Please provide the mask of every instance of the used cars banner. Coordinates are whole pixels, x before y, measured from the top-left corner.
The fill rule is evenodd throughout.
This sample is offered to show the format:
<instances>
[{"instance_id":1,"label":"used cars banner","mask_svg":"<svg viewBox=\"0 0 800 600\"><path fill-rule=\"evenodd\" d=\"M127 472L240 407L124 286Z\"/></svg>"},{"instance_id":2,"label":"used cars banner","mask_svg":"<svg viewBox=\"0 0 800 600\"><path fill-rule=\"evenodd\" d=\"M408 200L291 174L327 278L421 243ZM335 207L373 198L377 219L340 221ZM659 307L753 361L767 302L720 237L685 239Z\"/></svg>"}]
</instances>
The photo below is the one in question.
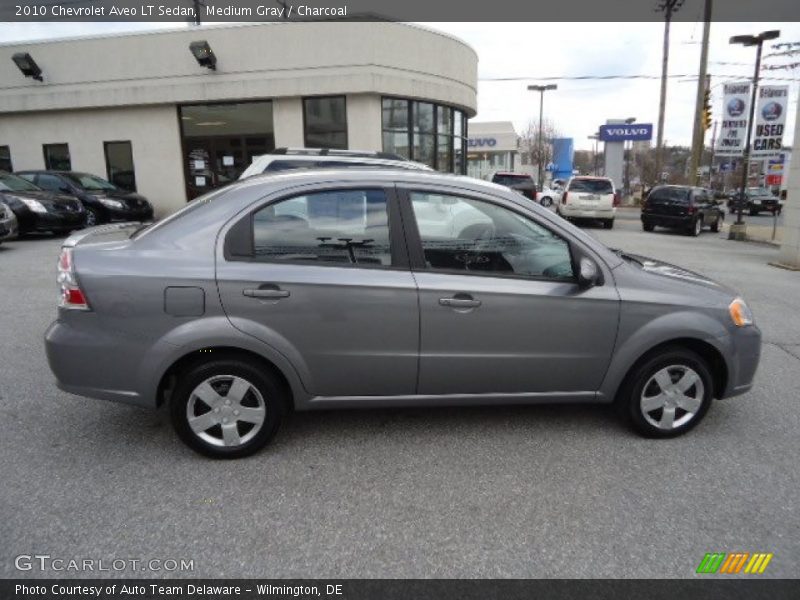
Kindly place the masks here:
<instances>
[{"instance_id":1,"label":"used cars banner","mask_svg":"<svg viewBox=\"0 0 800 600\"><path fill-rule=\"evenodd\" d=\"M776 157L780 155L782 150L789 91L789 87L785 85L778 86L763 86L759 88L755 130L753 132L753 143L750 156L763 158L768 157Z\"/></svg>"},{"instance_id":2,"label":"used cars banner","mask_svg":"<svg viewBox=\"0 0 800 600\"><path fill-rule=\"evenodd\" d=\"M745 144L748 121L748 114L751 91L750 84L746 82L742 83L733 82L724 84L723 115L719 137L716 143L716 155L721 156L742 156Z\"/></svg>"}]
</instances>

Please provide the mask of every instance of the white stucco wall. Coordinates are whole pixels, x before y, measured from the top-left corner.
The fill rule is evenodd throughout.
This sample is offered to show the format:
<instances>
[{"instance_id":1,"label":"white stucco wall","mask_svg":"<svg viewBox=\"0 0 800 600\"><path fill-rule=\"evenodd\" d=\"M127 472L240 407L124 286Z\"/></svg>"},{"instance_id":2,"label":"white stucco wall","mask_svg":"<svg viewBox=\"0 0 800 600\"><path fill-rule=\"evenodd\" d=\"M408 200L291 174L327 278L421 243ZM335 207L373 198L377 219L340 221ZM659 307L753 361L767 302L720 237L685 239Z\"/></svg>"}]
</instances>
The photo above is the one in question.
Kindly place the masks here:
<instances>
[{"instance_id":1,"label":"white stucco wall","mask_svg":"<svg viewBox=\"0 0 800 600\"><path fill-rule=\"evenodd\" d=\"M14 170L45 169L42 144L68 142L72 169L107 176L103 141L131 140L138 192L153 200L159 216L183 206L186 198L182 168L180 140L177 114L175 106L149 106L83 111L55 111L37 114L35 119L23 113L0 115L0 144L10 146Z\"/></svg>"}]
</instances>

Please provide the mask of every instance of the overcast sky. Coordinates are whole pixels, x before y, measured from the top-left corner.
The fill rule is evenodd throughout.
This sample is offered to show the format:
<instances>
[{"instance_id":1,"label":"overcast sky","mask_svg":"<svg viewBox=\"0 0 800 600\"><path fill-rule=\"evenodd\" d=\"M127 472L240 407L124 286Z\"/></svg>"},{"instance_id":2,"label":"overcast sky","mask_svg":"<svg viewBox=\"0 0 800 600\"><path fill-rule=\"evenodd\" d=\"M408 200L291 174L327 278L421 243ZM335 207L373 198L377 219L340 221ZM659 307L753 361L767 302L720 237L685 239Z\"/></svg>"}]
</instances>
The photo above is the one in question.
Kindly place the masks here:
<instances>
[{"instance_id":1,"label":"overcast sky","mask_svg":"<svg viewBox=\"0 0 800 600\"><path fill-rule=\"evenodd\" d=\"M589 148L591 143L587 138L605 119L636 117L638 122L657 123L660 81L663 23L647 23L435 23L427 25L459 37L476 49L479 59L478 121L510 120L520 132L529 121L538 117L538 95L526 90L528 84L542 81L546 77L645 75L654 79L583 80L546 81L558 84L558 90L545 94L545 114L565 137L574 137L576 148ZM665 132L666 143L686 145L690 143L703 23L672 23L669 73L686 76L669 78ZM709 71L712 75L712 93L715 119L721 113L721 82L752 77L756 49L729 45L728 40L732 35L757 33L769 29L781 29L782 35L778 42L800 42L800 23L713 23L711 29ZM41 39L157 28L175 28L175 23L0 23L0 40L7 41ZM767 78L785 78L793 81L763 81L767 83L790 85L790 102L785 143L791 146L799 92L800 68L761 72ZM800 61L800 54L793 57L765 57L764 64L784 64ZM522 78L518 81L490 81L498 78ZM765 56L776 51L765 45Z\"/></svg>"}]
</instances>

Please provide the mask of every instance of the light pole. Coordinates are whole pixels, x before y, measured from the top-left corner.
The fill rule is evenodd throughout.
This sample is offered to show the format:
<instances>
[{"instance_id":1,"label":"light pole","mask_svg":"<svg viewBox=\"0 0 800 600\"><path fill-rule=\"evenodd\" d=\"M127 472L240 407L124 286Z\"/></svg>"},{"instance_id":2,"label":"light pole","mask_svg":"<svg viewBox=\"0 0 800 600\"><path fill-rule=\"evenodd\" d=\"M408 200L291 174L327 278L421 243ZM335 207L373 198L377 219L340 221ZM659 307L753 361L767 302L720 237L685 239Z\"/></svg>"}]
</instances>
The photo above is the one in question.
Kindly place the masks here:
<instances>
[{"instance_id":1,"label":"light pole","mask_svg":"<svg viewBox=\"0 0 800 600\"><path fill-rule=\"evenodd\" d=\"M544 93L549 90L553 90L557 89L557 84L548 84L546 85L529 85L527 89L530 91L538 91L540 94L540 103L538 152L539 156L538 167L538 187L540 191L543 187L543 177L544 173L543 166L543 103Z\"/></svg>"},{"instance_id":2,"label":"light pole","mask_svg":"<svg viewBox=\"0 0 800 600\"><path fill-rule=\"evenodd\" d=\"M594 133L594 134L587 136L587 138L594 141L593 160L593 173L596 177L598 175L597 158L598 151L597 148L597 143L599 139L599 132Z\"/></svg>"},{"instance_id":3,"label":"light pole","mask_svg":"<svg viewBox=\"0 0 800 600\"><path fill-rule=\"evenodd\" d=\"M746 200L745 192L747 187L750 153L751 138L759 78L763 42L777 38L781 35L779 30L763 31L757 35L742 35L730 37L729 44L741 44L745 46L756 46L757 48L749 113L749 119L747 125L746 139L743 156L743 167L739 198L738 197L737 218L736 222L729 231L729 239L745 240L746 226L743 220L743 205Z\"/></svg>"},{"instance_id":4,"label":"light pole","mask_svg":"<svg viewBox=\"0 0 800 600\"><path fill-rule=\"evenodd\" d=\"M626 157L625 168L625 195L628 196L630 195L630 163L632 150L633 146L633 142L630 140L628 152ZM625 119L625 123L629 125L634 123L636 120L635 116Z\"/></svg>"}]
</instances>

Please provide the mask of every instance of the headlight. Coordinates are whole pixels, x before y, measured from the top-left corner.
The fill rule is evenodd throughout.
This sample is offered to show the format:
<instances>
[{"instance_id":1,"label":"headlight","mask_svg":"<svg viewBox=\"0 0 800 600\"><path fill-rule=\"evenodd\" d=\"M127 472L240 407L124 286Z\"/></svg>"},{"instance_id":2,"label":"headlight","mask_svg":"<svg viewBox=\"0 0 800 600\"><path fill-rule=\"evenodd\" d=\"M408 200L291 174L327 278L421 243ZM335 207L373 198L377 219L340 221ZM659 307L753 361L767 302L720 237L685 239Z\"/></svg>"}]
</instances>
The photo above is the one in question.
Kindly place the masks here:
<instances>
[{"instance_id":1,"label":"headlight","mask_svg":"<svg viewBox=\"0 0 800 600\"><path fill-rule=\"evenodd\" d=\"M118 209L124 208L122 202L108 198L101 197L97 199L101 202L101 204L109 208Z\"/></svg>"},{"instance_id":2,"label":"headlight","mask_svg":"<svg viewBox=\"0 0 800 600\"><path fill-rule=\"evenodd\" d=\"M19 198L30 210L36 213L47 213L46 208L39 201L31 199L25 198Z\"/></svg>"},{"instance_id":3,"label":"headlight","mask_svg":"<svg viewBox=\"0 0 800 600\"><path fill-rule=\"evenodd\" d=\"M729 313L734 323L739 327L749 326L753 324L753 315L746 303L742 298L736 298L729 304Z\"/></svg>"}]
</instances>

